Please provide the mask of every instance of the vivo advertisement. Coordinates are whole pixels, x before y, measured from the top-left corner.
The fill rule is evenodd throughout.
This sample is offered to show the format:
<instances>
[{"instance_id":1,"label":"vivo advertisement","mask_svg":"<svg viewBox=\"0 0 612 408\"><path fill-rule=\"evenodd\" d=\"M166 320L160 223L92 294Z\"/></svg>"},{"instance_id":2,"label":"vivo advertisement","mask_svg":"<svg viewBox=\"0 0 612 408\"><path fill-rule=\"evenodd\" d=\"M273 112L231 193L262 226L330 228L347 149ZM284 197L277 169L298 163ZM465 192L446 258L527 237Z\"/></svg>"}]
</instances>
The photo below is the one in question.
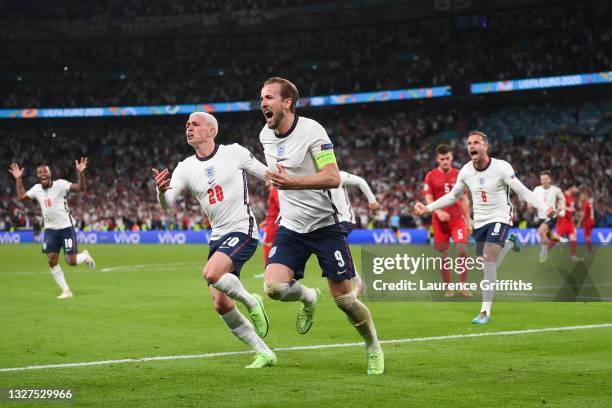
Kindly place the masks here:
<instances>
[{"instance_id":1,"label":"vivo advertisement","mask_svg":"<svg viewBox=\"0 0 612 408\"><path fill-rule=\"evenodd\" d=\"M77 232L77 243L82 244L208 244L210 237L210 231L162 231L131 232L127 231L101 232ZM428 231L420 229L401 229L397 234L388 229L374 229L370 230L358 229L353 231L349 237L349 243L366 245L379 244L425 244L429 243ZM18 232L0 232L0 244L38 243L32 231L20 231ZM539 237L536 229L511 229L512 233L516 234L520 241L525 244L539 244ZM612 228L594 228L592 234L592 240L594 244L608 245L612 238ZM578 243L584 243L583 233L582 229L577 229ZM264 233L260 231L260 237Z\"/></svg>"}]
</instances>

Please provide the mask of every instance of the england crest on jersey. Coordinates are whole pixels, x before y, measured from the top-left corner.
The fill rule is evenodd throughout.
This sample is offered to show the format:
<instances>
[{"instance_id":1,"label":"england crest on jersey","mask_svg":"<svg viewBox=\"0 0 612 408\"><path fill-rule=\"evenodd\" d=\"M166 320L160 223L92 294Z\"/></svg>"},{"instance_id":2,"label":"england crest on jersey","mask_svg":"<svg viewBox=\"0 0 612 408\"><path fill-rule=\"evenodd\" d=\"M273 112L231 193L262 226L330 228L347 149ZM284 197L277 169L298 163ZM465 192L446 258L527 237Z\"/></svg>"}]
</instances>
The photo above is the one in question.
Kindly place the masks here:
<instances>
[{"instance_id":1,"label":"england crest on jersey","mask_svg":"<svg viewBox=\"0 0 612 408\"><path fill-rule=\"evenodd\" d=\"M486 178L482 177L480 178L479 179L479 185L481 188L485 186L485 179Z\"/></svg>"},{"instance_id":2,"label":"england crest on jersey","mask_svg":"<svg viewBox=\"0 0 612 408\"><path fill-rule=\"evenodd\" d=\"M282 145L278 145L277 148L277 157L283 157L285 154L285 147Z\"/></svg>"},{"instance_id":3,"label":"england crest on jersey","mask_svg":"<svg viewBox=\"0 0 612 408\"><path fill-rule=\"evenodd\" d=\"M215 180L215 173L214 166L210 166L205 168L205 172L206 176L208 179L208 184L214 184Z\"/></svg>"}]
</instances>

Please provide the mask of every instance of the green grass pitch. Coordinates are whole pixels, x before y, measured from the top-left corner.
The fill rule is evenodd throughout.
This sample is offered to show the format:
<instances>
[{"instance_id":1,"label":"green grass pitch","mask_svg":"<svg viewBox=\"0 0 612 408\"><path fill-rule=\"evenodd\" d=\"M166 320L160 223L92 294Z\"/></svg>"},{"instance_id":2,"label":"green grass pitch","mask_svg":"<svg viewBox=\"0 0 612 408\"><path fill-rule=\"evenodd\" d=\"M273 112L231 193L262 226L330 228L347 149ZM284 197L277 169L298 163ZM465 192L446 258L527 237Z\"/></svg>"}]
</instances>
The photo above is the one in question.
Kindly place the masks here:
<instances>
[{"instance_id":1,"label":"green grass pitch","mask_svg":"<svg viewBox=\"0 0 612 408\"><path fill-rule=\"evenodd\" d=\"M17 371L0 371L0 388L74 388L75 398L65 406L140 407L144 406L259 407L402 407L406 406L501 407L567 406L612 407L612 327L584 330L541 332L499 336L471 337L385 344L386 374L368 378L364 350L360 347L277 351L279 365L261 370L242 369L253 358L248 354L198 358ZM228 330L212 309L209 292L200 275L207 253L207 246L124 246L102 245L88 247L99 265L96 270L62 264L75 298L63 301L55 299L59 293L38 245L0 246L0 368L162 356L174 356L248 350ZM612 303L495 303L491 322L484 327L469 324L479 309L479 303L409 302L368 302L382 340L612 323ZM305 284L322 288L323 295L312 330L306 335L298 335L294 327L297 304L266 301L272 325L266 341L273 348L358 342L360 338L334 304L313 258L306 272ZM264 269L260 250L243 268L242 279L248 290L263 293L263 280L253 277ZM45 406L43 402L0 403L17 406ZM360 248L352 247L356 259Z\"/></svg>"}]
</instances>

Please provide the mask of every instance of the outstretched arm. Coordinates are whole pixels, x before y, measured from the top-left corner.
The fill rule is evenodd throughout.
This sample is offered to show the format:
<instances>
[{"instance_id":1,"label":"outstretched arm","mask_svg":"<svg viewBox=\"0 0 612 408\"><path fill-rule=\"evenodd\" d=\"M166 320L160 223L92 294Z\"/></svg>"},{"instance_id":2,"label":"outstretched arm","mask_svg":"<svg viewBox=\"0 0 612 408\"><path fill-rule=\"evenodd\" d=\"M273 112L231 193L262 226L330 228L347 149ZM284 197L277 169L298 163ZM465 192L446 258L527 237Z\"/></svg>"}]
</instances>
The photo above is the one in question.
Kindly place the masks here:
<instances>
[{"instance_id":1,"label":"outstretched arm","mask_svg":"<svg viewBox=\"0 0 612 408\"><path fill-rule=\"evenodd\" d=\"M548 218L554 216L555 210L551 207L547 207L537 196L537 195L530 190L512 174L513 175L504 178L504 182L523 200L534 207L541 210L545 213Z\"/></svg>"},{"instance_id":2,"label":"outstretched arm","mask_svg":"<svg viewBox=\"0 0 612 408\"><path fill-rule=\"evenodd\" d=\"M16 190L17 196L20 201L25 201L31 199L26 193L23 183L22 178L24 172L24 168L19 168L19 164L12 162L8 171L12 174L16 181Z\"/></svg>"},{"instance_id":3,"label":"outstretched arm","mask_svg":"<svg viewBox=\"0 0 612 408\"><path fill-rule=\"evenodd\" d=\"M566 206L566 202L565 197L562 191L558 189L557 195L557 199L558 203L557 206L559 213L560 218L565 216Z\"/></svg>"},{"instance_id":4,"label":"outstretched arm","mask_svg":"<svg viewBox=\"0 0 612 408\"><path fill-rule=\"evenodd\" d=\"M449 206L455 203L462 195L465 189L464 184L458 179L456 183L451 190L451 191L446 194L433 202L427 205L425 205L419 202L415 203L415 211L417 215L424 215L432 212Z\"/></svg>"},{"instance_id":5,"label":"outstretched arm","mask_svg":"<svg viewBox=\"0 0 612 408\"><path fill-rule=\"evenodd\" d=\"M343 184L345 185L358 187L365 196L370 204L377 202L376 198L368 184L366 180L363 178L353 174L344 172L343 174L346 174L346 177L342 177Z\"/></svg>"},{"instance_id":6,"label":"outstretched arm","mask_svg":"<svg viewBox=\"0 0 612 408\"><path fill-rule=\"evenodd\" d=\"M80 157L82 158L78 161L75 160L75 166L77 171L78 177L78 184L71 183L69 189L73 192L82 192L86 190L87 186L86 179L84 173L87 167L88 161L88 157Z\"/></svg>"}]
</instances>

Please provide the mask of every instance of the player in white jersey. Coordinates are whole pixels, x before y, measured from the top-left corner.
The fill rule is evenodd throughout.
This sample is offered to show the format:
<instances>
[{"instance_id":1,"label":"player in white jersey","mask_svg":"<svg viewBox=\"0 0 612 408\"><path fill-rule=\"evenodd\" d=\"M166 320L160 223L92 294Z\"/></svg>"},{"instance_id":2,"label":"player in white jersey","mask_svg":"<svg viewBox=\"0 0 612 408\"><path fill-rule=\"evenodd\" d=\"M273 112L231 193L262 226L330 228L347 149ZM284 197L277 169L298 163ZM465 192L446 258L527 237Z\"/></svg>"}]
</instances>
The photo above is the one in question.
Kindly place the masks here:
<instances>
[{"instance_id":1,"label":"player in white jersey","mask_svg":"<svg viewBox=\"0 0 612 408\"><path fill-rule=\"evenodd\" d=\"M267 123L259 134L268 166L278 170L267 173L273 185L279 189L280 213L280 223L265 271L265 290L270 298L286 302L297 301L301 302L296 323L299 334L306 334L312 325L314 312L320 296L320 290L302 286L298 280L303 277L306 261L315 253L336 304L346 315L365 341L368 364L368 374L382 374L384 370L384 357L369 310L355 295L351 281L354 276L354 266L346 238L346 232L340 224L337 207L330 190L340 186L340 176L331 142L324 128L314 120L298 116L295 112L299 94L296 87L288 80L276 77L266 80L261 91L261 109Z\"/></svg>"},{"instance_id":2,"label":"player in white jersey","mask_svg":"<svg viewBox=\"0 0 612 408\"><path fill-rule=\"evenodd\" d=\"M380 206L376 198L365 179L356 175L344 171L340 171L341 182L339 187L332 190L332 195L337 206L340 217L340 222L347 232L347 239L353 229L356 220L349 197L348 187L358 187L368 201L368 208L371 214L375 215ZM354 283L356 296L360 296L365 290L365 286L355 266L355 272Z\"/></svg>"},{"instance_id":3,"label":"player in white jersey","mask_svg":"<svg viewBox=\"0 0 612 408\"><path fill-rule=\"evenodd\" d=\"M468 136L467 145L468 153L473 160L463 166L458 175L456 183L450 192L426 206L418 201L415 205L415 212L420 216L448 206L457 201L462 195L466 188L470 190L473 206L474 238L476 242L476 251L478 256L483 256L484 272L483 281L497 282L497 268L509 250L513 248L514 242L506 239L512 222L512 207L509 197L510 188L527 202L539 210L548 217L552 217L556 211L551 207L546 207L535 195L516 178L512 166L506 161L488 157L488 137L481 131L471 131ZM483 290L483 300L480 313L472 322L478 324L486 324L491 316L491 307L495 290Z\"/></svg>"},{"instance_id":4,"label":"player in white jersey","mask_svg":"<svg viewBox=\"0 0 612 408\"><path fill-rule=\"evenodd\" d=\"M552 184L552 179L550 171L544 171L540 173L540 185L535 187L534 194L544 203L546 207L552 207L557 211L560 217L565 216L565 198L562 190L558 187ZM544 263L548 258L548 251L551 241L559 241L560 237L553 231L557 221L556 217L547 218L542 210L538 210L538 218L542 221L538 228L538 232L540 237L540 248L539 262Z\"/></svg>"},{"instance_id":5,"label":"player in white jersey","mask_svg":"<svg viewBox=\"0 0 612 408\"><path fill-rule=\"evenodd\" d=\"M39 183L35 185L26 192L22 180L24 169L19 167L18 163L12 163L9 170L16 180L16 188L17 196L20 201L36 200L41 208L45 230L43 245L43 251L47 256L49 265L53 278L62 291L57 299L65 299L74 297L67 283L62 269L59 263L59 252L63 248L66 262L72 266L86 262L90 268L95 268L95 262L87 250L78 253L76 236L73 220L69 210L66 197L69 192L81 192L86 190L86 179L84 173L87 167L87 158L83 157L78 161L74 161L79 180L78 185L62 179L53 180L49 166L43 164L37 167L37 176Z\"/></svg>"},{"instance_id":6,"label":"player in white jersey","mask_svg":"<svg viewBox=\"0 0 612 408\"><path fill-rule=\"evenodd\" d=\"M262 340L267 335L269 324L261 296L246 291L239 279L243 264L256 252L258 240L257 223L251 211L247 185L246 172L263 180L268 169L246 149L238 144L220 145L215 142L218 131L218 122L214 116L205 112L195 112L190 115L186 125L186 142L195 149L195 154L178 163L171 177L167 168L161 172L152 168L158 191L158 200L163 208L171 208L184 189L188 189L198 201L204 214L208 217L212 227L208 260L203 270L203 276L209 285L215 309L232 333L256 352L254 362L245 368L259 368L276 364L276 356ZM240 302L247 308L253 324L239 312L234 301Z\"/></svg>"}]
</instances>

